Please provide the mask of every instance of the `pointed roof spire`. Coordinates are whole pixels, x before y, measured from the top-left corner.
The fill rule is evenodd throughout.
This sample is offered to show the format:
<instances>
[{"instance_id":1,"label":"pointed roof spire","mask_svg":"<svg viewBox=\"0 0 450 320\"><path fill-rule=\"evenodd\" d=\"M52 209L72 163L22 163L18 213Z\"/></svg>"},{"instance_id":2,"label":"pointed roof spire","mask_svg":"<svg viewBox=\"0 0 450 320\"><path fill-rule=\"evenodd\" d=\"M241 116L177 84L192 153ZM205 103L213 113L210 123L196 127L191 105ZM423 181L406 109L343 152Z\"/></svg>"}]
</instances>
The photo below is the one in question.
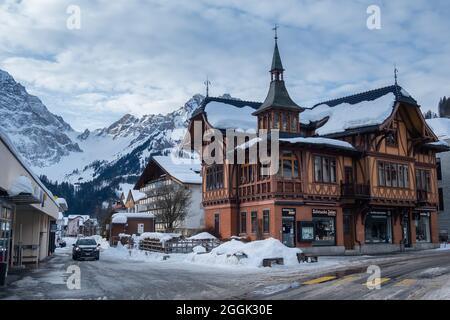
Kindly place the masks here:
<instances>
[{"instance_id":1,"label":"pointed roof spire","mask_svg":"<svg viewBox=\"0 0 450 320\"><path fill-rule=\"evenodd\" d=\"M271 73L272 75L272 82L271 80L269 91L265 100L261 106L252 115L256 115L266 110L271 108L284 109L294 111L302 112L304 109L296 104L290 97L285 85L283 77L284 68L283 68L277 42L278 38L277 31L278 27L276 24L273 29L275 32L275 45L272 63Z\"/></svg>"},{"instance_id":2,"label":"pointed roof spire","mask_svg":"<svg viewBox=\"0 0 450 320\"><path fill-rule=\"evenodd\" d=\"M277 31L279 27L280 26L276 25L275 26L273 29L275 33L275 35L274 40L275 38L275 44L273 56L271 70L271 72L276 71L284 71L282 64L280 55L277 42L278 38L278 36Z\"/></svg>"}]
</instances>

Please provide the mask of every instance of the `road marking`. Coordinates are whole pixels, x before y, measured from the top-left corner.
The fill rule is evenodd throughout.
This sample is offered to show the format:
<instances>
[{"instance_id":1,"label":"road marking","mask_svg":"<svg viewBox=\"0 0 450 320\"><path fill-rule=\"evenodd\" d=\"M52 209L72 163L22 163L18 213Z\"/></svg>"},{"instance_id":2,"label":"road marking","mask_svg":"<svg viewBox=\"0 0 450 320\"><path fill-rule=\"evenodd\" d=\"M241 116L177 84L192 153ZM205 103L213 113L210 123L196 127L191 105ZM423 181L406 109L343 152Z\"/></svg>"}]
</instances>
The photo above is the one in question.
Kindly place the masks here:
<instances>
[{"instance_id":1,"label":"road marking","mask_svg":"<svg viewBox=\"0 0 450 320\"><path fill-rule=\"evenodd\" d=\"M376 278L374 282L375 283L370 283L371 286L375 286L380 285L391 280L390 278ZM367 286L369 284L366 282L362 284L365 285L363 286Z\"/></svg>"},{"instance_id":2,"label":"road marking","mask_svg":"<svg viewBox=\"0 0 450 320\"><path fill-rule=\"evenodd\" d=\"M352 276L347 276L345 277L334 282L333 281L333 285L339 285L348 283L359 278L360 277Z\"/></svg>"},{"instance_id":3,"label":"road marking","mask_svg":"<svg viewBox=\"0 0 450 320\"><path fill-rule=\"evenodd\" d=\"M413 285L418 281L414 279L405 279L401 281L394 285L397 286L411 286Z\"/></svg>"},{"instance_id":4,"label":"road marking","mask_svg":"<svg viewBox=\"0 0 450 320\"><path fill-rule=\"evenodd\" d=\"M302 284L307 285L311 285L323 283L323 282L327 282L333 280L337 278L336 276L323 276L325 277L321 277L311 280L307 281Z\"/></svg>"}]
</instances>

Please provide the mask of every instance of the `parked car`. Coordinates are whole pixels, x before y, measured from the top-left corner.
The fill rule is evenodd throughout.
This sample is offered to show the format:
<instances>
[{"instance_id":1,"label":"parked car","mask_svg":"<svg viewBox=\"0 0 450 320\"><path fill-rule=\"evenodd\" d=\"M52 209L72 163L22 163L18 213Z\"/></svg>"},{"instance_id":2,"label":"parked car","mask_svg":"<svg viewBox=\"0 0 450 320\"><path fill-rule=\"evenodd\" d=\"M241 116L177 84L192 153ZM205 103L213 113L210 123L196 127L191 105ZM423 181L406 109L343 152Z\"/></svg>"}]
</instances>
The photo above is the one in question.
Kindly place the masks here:
<instances>
[{"instance_id":1,"label":"parked car","mask_svg":"<svg viewBox=\"0 0 450 320\"><path fill-rule=\"evenodd\" d=\"M83 239L78 239L73 245L73 249L72 256L73 260L78 260L84 258L92 258L96 260L99 260L100 256L100 244L96 244L98 243L93 239L89 239L85 238Z\"/></svg>"}]
</instances>

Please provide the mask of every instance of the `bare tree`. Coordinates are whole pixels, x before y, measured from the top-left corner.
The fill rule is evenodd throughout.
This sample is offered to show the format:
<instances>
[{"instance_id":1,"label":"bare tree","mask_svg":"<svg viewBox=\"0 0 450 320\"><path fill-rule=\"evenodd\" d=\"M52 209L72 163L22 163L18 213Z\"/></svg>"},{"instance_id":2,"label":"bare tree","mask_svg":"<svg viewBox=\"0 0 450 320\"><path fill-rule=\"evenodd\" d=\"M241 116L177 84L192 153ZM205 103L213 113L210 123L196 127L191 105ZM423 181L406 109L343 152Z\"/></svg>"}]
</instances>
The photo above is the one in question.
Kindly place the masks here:
<instances>
[{"instance_id":1,"label":"bare tree","mask_svg":"<svg viewBox=\"0 0 450 320\"><path fill-rule=\"evenodd\" d=\"M181 185L174 183L170 183L168 184L164 184L154 189L151 195L154 200L153 204L155 209L155 218L157 222L162 224L167 232L173 232L176 227L188 216L188 208L191 203L191 193L189 189Z\"/></svg>"}]
</instances>

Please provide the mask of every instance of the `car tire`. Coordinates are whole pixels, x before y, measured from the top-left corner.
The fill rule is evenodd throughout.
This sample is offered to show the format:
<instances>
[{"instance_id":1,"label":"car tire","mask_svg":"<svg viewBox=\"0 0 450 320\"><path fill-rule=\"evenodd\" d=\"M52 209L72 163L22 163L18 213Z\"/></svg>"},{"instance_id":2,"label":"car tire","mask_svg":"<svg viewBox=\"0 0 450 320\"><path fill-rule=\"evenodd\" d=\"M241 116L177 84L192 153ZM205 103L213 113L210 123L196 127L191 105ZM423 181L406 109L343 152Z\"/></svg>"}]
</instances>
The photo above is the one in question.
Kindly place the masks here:
<instances>
[{"instance_id":1,"label":"car tire","mask_svg":"<svg viewBox=\"0 0 450 320\"><path fill-rule=\"evenodd\" d=\"M95 259L96 260L98 261L100 257L98 256L96 256Z\"/></svg>"},{"instance_id":2,"label":"car tire","mask_svg":"<svg viewBox=\"0 0 450 320\"><path fill-rule=\"evenodd\" d=\"M77 259L77 257L73 255L72 258L72 259L76 261Z\"/></svg>"}]
</instances>

